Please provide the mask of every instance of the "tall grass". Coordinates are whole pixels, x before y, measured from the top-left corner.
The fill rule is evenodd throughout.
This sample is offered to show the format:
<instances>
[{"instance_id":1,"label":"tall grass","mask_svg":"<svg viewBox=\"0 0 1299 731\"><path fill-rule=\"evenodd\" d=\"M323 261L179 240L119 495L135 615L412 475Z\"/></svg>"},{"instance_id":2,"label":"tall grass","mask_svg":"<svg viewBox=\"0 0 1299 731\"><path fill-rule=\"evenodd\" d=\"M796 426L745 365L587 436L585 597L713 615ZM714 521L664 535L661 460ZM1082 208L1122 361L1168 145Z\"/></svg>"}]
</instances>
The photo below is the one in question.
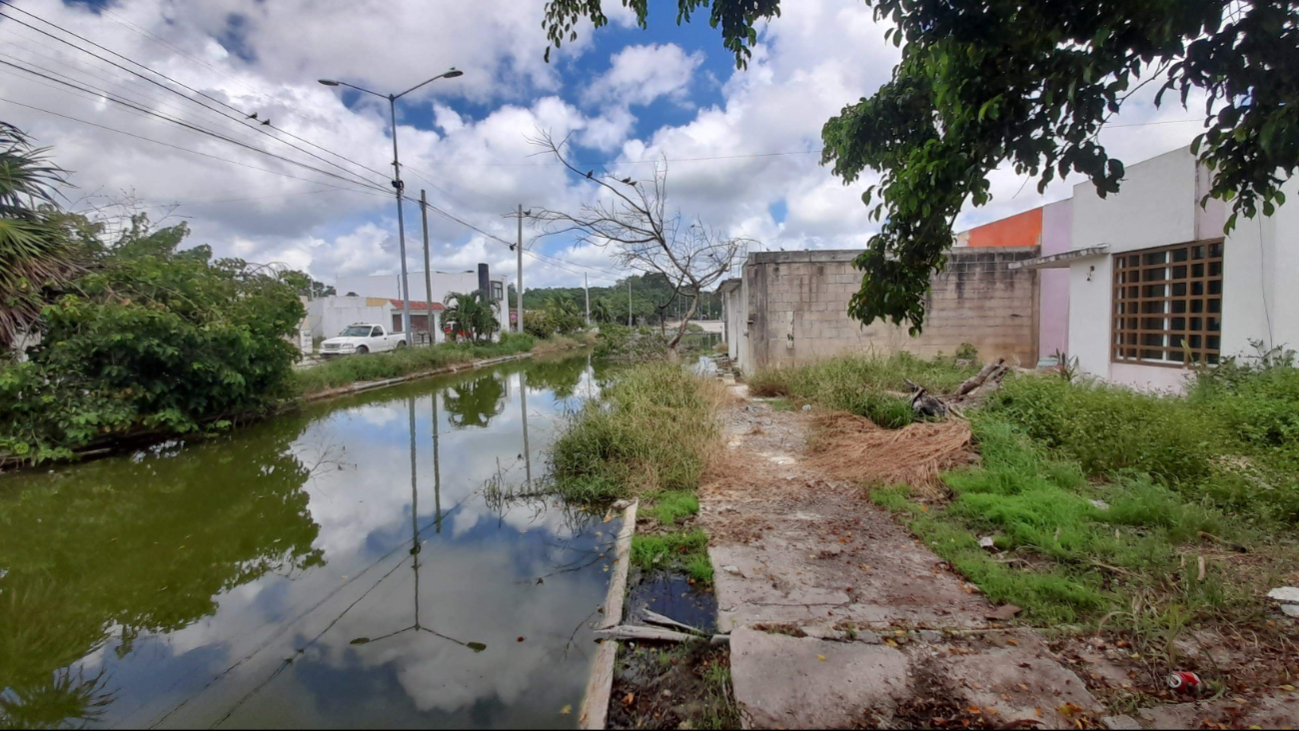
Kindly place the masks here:
<instances>
[{"instance_id":1,"label":"tall grass","mask_svg":"<svg viewBox=\"0 0 1299 731\"><path fill-rule=\"evenodd\" d=\"M1139 393L1124 387L1064 381L1060 378L1028 377L1007 380L990 408L1011 423L1019 425L1029 437L1078 461L1089 475L1100 476L1124 470L1138 470L1170 483L1200 480L1209 475L1214 455L1221 453L1226 437L1217 421L1200 412L1187 400L1174 396Z\"/></svg>"},{"instance_id":2,"label":"tall grass","mask_svg":"<svg viewBox=\"0 0 1299 731\"><path fill-rule=\"evenodd\" d=\"M700 510L696 492L705 469L721 447L721 433L715 413L727 395L720 383L694 375L678 364L660 361L642 364L619 373L598 399L587 401L551 448L551 462L557 491L571 504L594 505L633 495L642 500L641 514L657 523L652 533L637 533L632 542L631 562L645 571L678 571L701 585L711 583L714 573L707 551L707 534L687 523Z\"/></svg>"},{"instance_id":3,"label":"tall grass","mask_svg":"<svg viewBox=\"0 0 1299 731\"><path fill-rule=\"evenodd\" d=\"M951 392L963 381L978 372L977 365L959 365L948 357L924 360L902 351L887 357L877 355L843 356L800 367L764 369L748 379L750 393L757 396L786 396L799 401L816 403L829 409L844 411L866 417L884 428L899 428L913 422L913 413L907 398L900 395L908 392L907 379L935 392Z\"/></svg>"},{"instance_id":4,"label":"tall grass","mask_svg":"<svg viewBox=\"0 0 1299 731\"><path fill-rule=\"evenodd\" d=\"M1188 397L1143 393L1116 386L1031 377L1011 378L984 411L1022 430L1024 434L1060 457L1075 461L1088 477L1114 482L1135 477L1166 486L1192 501L1201 502L1260 521L1278 520L1292 523L1299 519L1299 371L1286 367L1230 374L1205 373L1195 382Z\"/></svg>"},{"instance_id":5,"label":"tall grass","mask_svg":"<svg viewBox=\"0 0 1299 731\"><path fill-rule=\"evenodd\" d=\"M1161 636L1177 631L1185 617L1209 618L1251 611L1252 598L1222 562L1209 565L1202 579L1193 552L1210 537L1237 544L1258 545L1260 535L1244 522L1144 477L1130 474L1107 485L1089 483L1077 461L1058 458L998 413L975 414L973 426L984 457L980 468L950 473L943 478L954 494L949 506L933 511L908 501L905 487L874 491L875 502L910 515L909 527L995 601L1014 603L1025 610L1025 618L1040 623L1096 623L1108 615L1111 626L1124 626ZM998 555L979 546L979 538L991 535Z\"/></svg>"},{"instance_id":6,"label":"tall grass","mask_svg":"<svg viewBox=\"0 0 1299 731\"><path fill-rule=\"evenodd\" d=\"M436 369L455 364L515 354L532 350L538 343L531 335L507 333L496 343L479 345L457 344L445 344L428 347L403 348L389 352L359 356L346 356L306 369L295 371L293 379L294 389L298 395L308 395L353 383L393 378Z\"/></svg>"},{"instance_id":7,"label":"tall grass","mask_svg":"<svg viewBox=\"0 0 1299 731\"><path fill-rule=\"evenodd\" d=\"M622 371L599 398L587 402L552 447L551 460L558 487L569 501L596 502L657 490L694 492L713 452L720 447L720 431L715 418L715 411L723 396L720 384L694 376L677 364L656 361Z\"/></svg>"}]
</instances>

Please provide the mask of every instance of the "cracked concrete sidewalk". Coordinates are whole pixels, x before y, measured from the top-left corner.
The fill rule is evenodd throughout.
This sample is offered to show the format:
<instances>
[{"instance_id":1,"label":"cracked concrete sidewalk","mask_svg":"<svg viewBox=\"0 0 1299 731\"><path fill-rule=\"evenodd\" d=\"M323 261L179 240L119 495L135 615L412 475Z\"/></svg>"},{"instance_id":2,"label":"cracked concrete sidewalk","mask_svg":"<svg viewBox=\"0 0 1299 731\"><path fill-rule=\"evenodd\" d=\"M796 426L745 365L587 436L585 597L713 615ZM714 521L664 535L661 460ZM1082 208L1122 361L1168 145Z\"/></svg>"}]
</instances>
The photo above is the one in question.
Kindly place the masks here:
<instances>
[{"instance_id":1,"label":"cracked concrete sidewalk","mask_svg":"<svg viewBox=\"0 0 1299 731\"><path fill-rule=\"evenodd\" d=\"M929 724L938 704L979 715L993 726L1015 723L1068 727L1076 714L1100 715L1104 710L1073 671L1059 663L1035 632L997 627L998 609L852 485L826 479L803 465L807 421L802 413L772 410L767 403L748 399L744 386L735 386L737 401L724 412L731 464L701 489L700 523L709 532L721 631L731 631L732 684L748 728L819 728Z\"/></svg>"}]
</instances>

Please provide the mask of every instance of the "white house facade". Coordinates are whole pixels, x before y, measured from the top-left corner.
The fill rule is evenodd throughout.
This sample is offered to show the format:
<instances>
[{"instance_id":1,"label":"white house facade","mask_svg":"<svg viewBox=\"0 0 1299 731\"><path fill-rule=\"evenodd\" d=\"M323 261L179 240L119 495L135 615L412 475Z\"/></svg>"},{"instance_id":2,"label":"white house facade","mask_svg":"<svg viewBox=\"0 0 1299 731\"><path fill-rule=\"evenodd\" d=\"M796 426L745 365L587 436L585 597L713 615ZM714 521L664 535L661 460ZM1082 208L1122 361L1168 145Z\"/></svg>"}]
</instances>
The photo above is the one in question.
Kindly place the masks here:
<instances>
[{"instance_id":1,"label":"white house facade","mask_svg":"<svg viewBox=\"0 0 1299 731\"><path fill-rule=\"evenodd\" d=\"M1086 375L1142 389L1181 391L1193 364L1216 365L1223 357L1255 355L1254 343L1299 349L1299 310L1290 295L1299 285L1299 182L1292 178L1282 188L1289 202L1271 216L1241 217L1230 234L1223 231L1230 205L1213 199L1201 207L1211 176L1186 147L1128 167L1119 192L1102 199L1089 181L1074 186L1068 245L1023 266L1069 271L1067 308L1043 308L1043 327L1054 317L1067 324L1066 353Z\"/></svg>"}]
</instances>

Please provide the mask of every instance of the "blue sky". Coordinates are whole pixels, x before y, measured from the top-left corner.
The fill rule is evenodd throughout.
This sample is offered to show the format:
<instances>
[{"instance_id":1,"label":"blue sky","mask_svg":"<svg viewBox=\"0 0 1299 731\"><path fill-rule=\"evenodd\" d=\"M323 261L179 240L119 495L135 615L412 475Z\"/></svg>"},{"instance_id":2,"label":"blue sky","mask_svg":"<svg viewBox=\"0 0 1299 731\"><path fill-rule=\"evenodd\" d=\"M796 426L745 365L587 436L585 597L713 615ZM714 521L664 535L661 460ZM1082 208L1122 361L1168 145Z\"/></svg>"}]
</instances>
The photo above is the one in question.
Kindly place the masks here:
<instances>
[{"instance_id":1,"label":"blue sky","mask_svg":"<svg viewBox=\"0 0 1299 731\"><path fill-rule=\"evenodd\" d=\"M300 0L97 0L93 3L23 0L14 16L74 45L0 18L4 60L54 72L92 90L79 92L7 67L0 73L3 118L31 131L73 175L72 207L87 209L130 195L156 217L166 214L191 225L194 243L210 243L218 253L306 269L327 282L339 275L390 273L399 267L395 206L386 180L392 158L384 103L316 84L318 77L337 78L383 91L404 89L453 65L466 71L462 78L437 81L401 101L399 138L408 193L427 189L432 203L480 231L435 214L429 218L435 269L461 270L483 260L509 279L514 276L514 255L494 237L514 239L514 221L501 217L518 205L571 212L599 200L594 186L539 157L526 139L543 129L570 140L579 165L639 179L650 177L650 160L668 159L669 208L749 242L749 249L861 248L874 230L859 196L874 175L846 187L817 161L824 120L887 81L898 55L866 6L856 0L784 0L782 17L764 26L749 69L739 72L704 15L680 28L669 0L652 2L649 29L641 30L618 0L604 0L611 23L595 33L589 28L543 63L542 2L498 0L432 5L414 0L359 0L342 4ZM583 272L602 285L623 273L611 250L560 236L535 240L525 264L531 285L579 284ZM271 118L273 128L222 115L87 55L42 20L55 23L244 112ZM993 174L993 204L961 214L958 227L991 220L1069 195L1074 180L1056 183L1041 196L1010 169ZM1102 139L1131 163L1187 143L1198 126L1177 123L1108 129ZM1191 115L1176 106L1158 110L1138 96L1114 123L1182 120ZM108 93L264 150L242 148L105 100ZM420 270L418 213L408 206L406 220L411 267ZM346 181L267 156L266 151L343 176ZM308 150L341 165L346 174L306 154Z\"/></svg>"}]
</instances>

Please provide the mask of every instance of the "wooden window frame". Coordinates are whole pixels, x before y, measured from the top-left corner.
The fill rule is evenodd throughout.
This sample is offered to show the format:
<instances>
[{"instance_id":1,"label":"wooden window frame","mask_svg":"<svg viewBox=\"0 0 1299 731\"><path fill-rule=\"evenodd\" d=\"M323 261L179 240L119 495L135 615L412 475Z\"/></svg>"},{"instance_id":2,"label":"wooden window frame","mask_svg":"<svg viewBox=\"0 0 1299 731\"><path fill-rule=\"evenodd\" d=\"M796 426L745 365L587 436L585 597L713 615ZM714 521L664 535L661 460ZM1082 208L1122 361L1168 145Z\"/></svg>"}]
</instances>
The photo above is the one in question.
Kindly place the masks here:
<instances>
[{"instance_id":1,"label":"wooden window frame","mask_svg":"<svg viewBox=\"0 0 1299 731\"><path fill-rule=\"evenodd\" d=\"M1197 364L1216 365L1220 360L1225 243L1224 239L1219 238L1153 248L1128 251L1113 255L1110 322L1111 362L1162 367L1187 368ZM1160 327L1148 327L1147 320L1163 320ZM1151 255L1162 255L1162 261L1146 263ZM1200 329L1191 329L1192 319L1202 320ZM1150 336L1160 337L1159 345L1144 341ZM1174 319L1184 320L1181 328L1172 329ZM1203 248L1203 258L1194 258L1195 248ZM1175 253L1184 250L1186 254L1184 259L1174 260ZM1185 267L1184 276L1174 276L1174 269ZM1217 282L1218 294L1210 294L1211 284ZM1182 294L1173 294L1174 286L1183 285ZM1200 337L1198 346L1191 346L1191 337ZM1209 338L1216 338L1218 347L1209 347ZM1193 274L1196 265L1203 265L1199 276ZM1146 294L1147 288L1159 288L1161 292ZM1157 352L1158 358L1143 357L1148 352ZM1174 312L1175 303L1181 303L1182 312ZM1148 306L1157 306L1159 311L1145 311ZM1217 312L1212 311L1212 302L1217 302ZM1159 278L1147 277L1158 271ZM1216 263L1217 274L1210 273ZM1201 292L1194 294L1197 284Z\"/></svg>"}]
</instances>

